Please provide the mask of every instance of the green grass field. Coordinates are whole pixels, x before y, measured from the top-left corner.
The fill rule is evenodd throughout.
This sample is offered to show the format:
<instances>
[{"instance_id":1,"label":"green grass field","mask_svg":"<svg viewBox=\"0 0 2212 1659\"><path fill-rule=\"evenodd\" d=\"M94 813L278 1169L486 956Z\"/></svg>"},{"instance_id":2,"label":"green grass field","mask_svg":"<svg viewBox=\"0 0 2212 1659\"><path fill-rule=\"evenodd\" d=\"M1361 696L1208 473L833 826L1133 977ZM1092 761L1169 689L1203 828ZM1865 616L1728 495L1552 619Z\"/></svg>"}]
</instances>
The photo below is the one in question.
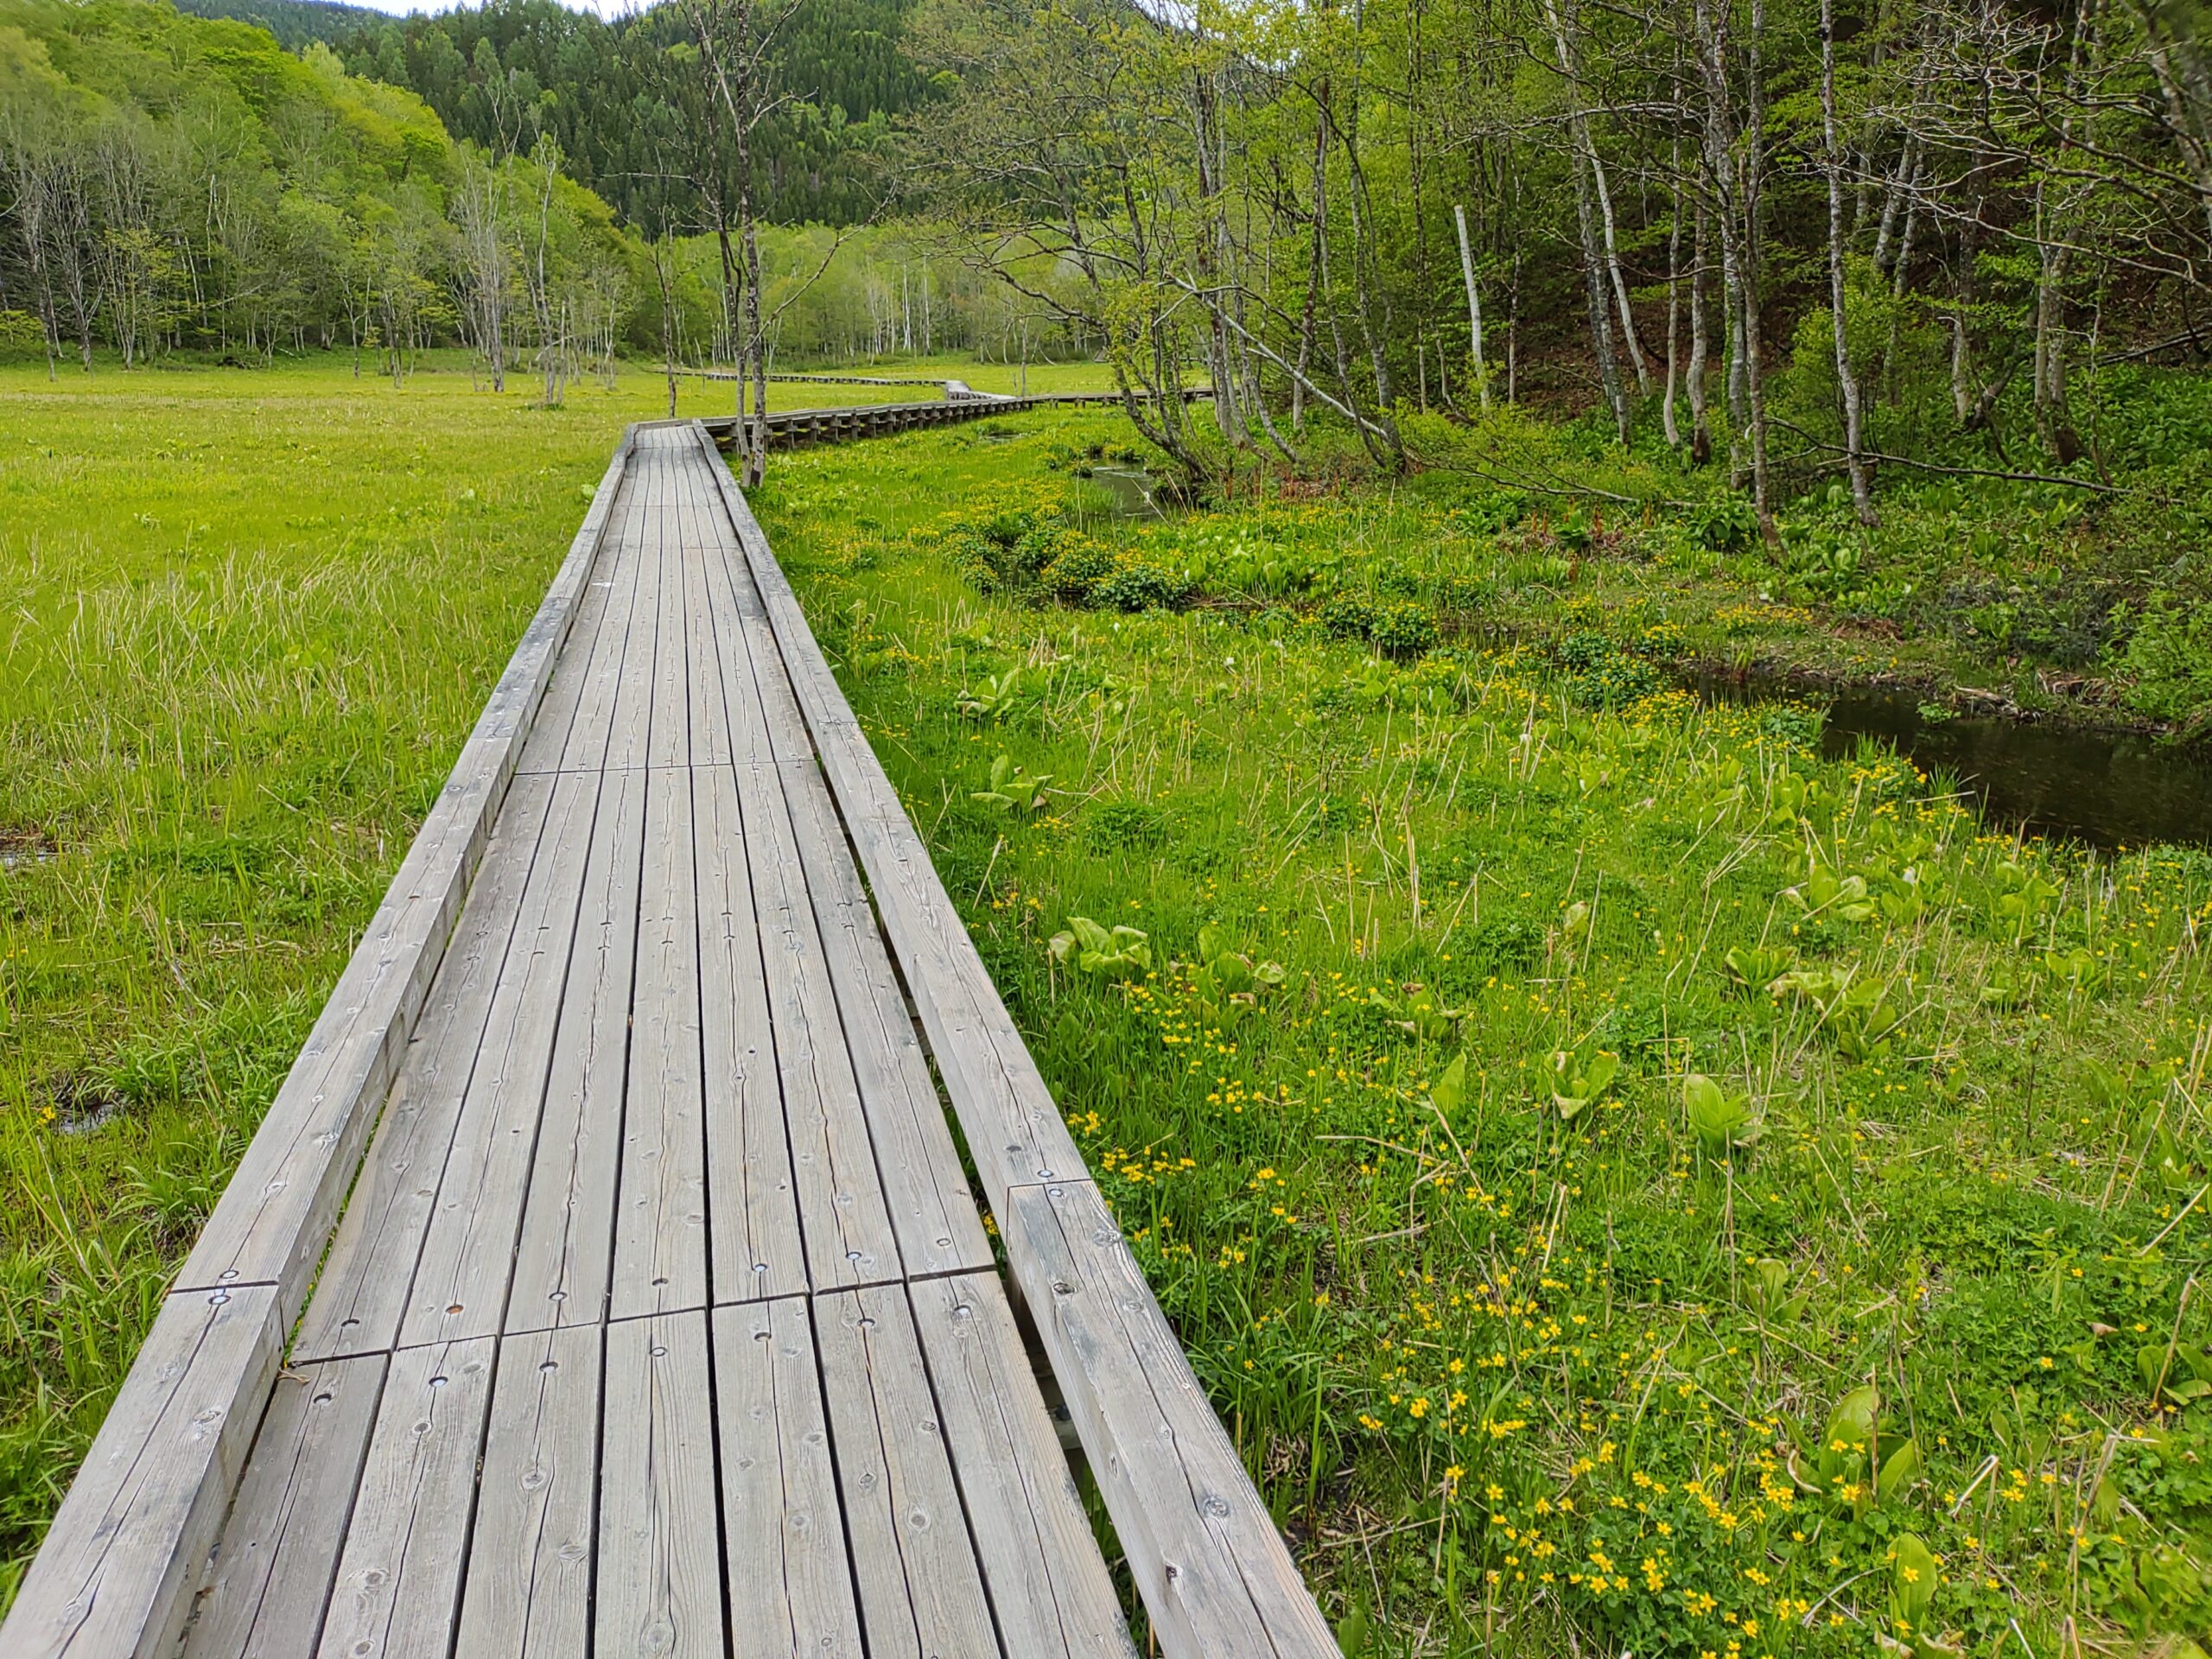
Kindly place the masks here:
<instances>
[{"instance_id":1,"label":"green grass field","mask_svg":"<svg viewBox=\"0 0 2212 1659\"><path fill-rule=\"evenodd\" d=\"M1822 764L1801 710L1698 710L1604 636L1572 655L1438 643L1423 596L1494 575L1475 506L1349 494L1133 528L1070 468L1129 437L1117 416L1047 412L778 458L756 503L851 696L1236 1440L1353 1654L1866 1652L1878 1633L1924 1650L2114 1651L2202 1631L2212 1615L2204 1097L2212 857L2170 849L2101 859L1990 833L1885 754ZM0 1552L27 1559L183 1251L279 1080L573 532L624 419L660 413L660 381L641 370L548 412L439 372L397 389L328 365L257 372L0 376Z\"/></svg>"},{"instance_id":2,"label":"green grass field","mask_svg":"<svg viewBox=\"0 0 2212 1659\"><path fill-rule=\"evenodd\" d=\"M774 470L756 503L852 697L1217 1404L1354 1653L1724 1654L2026 1646L2039 1656L2203 1631L2212 1516L2207 1330L2204 1118L2212 856L2161 848L2104 860L1989 831L1886 752L1823 764L1805 710L1700 709L1624 645L1665 618L1584 600L1570 651L1437 649L1430 600L1495 576L1483 503L1351 493L1133 529L1071 472L1127 434L1106 416L1046 416L799 455Z\"/></svg>"}]
</instances>

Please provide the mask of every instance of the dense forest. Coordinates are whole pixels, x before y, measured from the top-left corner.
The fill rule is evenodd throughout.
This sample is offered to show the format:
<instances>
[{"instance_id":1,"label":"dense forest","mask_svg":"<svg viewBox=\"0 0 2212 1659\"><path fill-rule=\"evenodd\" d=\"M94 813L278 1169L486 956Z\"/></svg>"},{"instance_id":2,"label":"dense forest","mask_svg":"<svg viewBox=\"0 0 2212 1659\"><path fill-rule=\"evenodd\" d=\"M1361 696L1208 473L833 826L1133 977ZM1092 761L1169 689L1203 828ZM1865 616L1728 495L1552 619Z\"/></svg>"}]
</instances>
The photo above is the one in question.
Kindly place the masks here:
<instances>
[{"instance_id":1,"label":"dense forest","mask_svg":"<svg viewBox=\"0 0 2212 1659\"><path fill-rule=\"evenodd\" d=\"M515 24L503 49L480 31L463 35L483 71L444 86L461 139L428 100L387 80L352 73L322 41L289 53L262 27L188 16L144 0L77 5L15 0L0 15L0 347L90 369L104 355L128 368L181 351L252 363L310 349L343 349L368 369L402 376L425 346L467 345L494 384L518 368L542 377L546 395L621 354L730 361L734 311L696 180L728 160L701 141L696 53L677 38L656 47L668 96L691 101L690 120L664 106L627 129L588 89L641 84L576 71L549 88L519 62L541 47L558 59L556 30L532 35L526 26L582 21L543 0L451 16L471 32ZM1026 308L1015 294L934 244L891 226L760 226L756 241L767 354L833 361L893 351L1017 350ZM426 62L459 49L416 20ZM805 73L810 34L788 35L783 59ZM776 151L757 156L765 200L775 203ZM628 187L626 215L581 179ZM594 22L586 45L642 44ZM619 172L612 181L568 148L572 139ZM761 130L807 109L782 96ZM408 50L396 24L372 48ZM626 143L636 165L608 159Z\"/></svg>"},{"instance_id":2,"label":"dense forest","mask_svg":"<svg viewBox=\"0 0 2212 1659\"><path fill-rule=\"evenodd\" d=\"M191 16L247 22L265 29L287 48L297 51L316 41L333 42L359 30L391 22L386 14L367 7L342 3L338 0L184 0L176 9Z\"/></svg>"},{"instance_id":3,"label":"dense forest","mask_svg":"<svg viewBox=\"0 0 2212 1659\"><path fill-rule=\"evenodd\" d=\"M550 0L493 0L489 4L359 27L333 40L352 72L419 93L454 136L490 149L512 144L524 130L550 131L560 144L569 171L650 233L697 226L703 214L693 166L677 160L687 128L702 124L692 77L671 66L670 51L685 48L693 27L681 5L664 4L612 22ZM874 163L893 122L925 99L929 87L899 47L906 0L807 0L776 18L772 56L779 96L763 105L750 140L764 217L777 222L851 223L872 216L882 175Z\"/></svg>"},{"instance_id":4,"label":"dense forest","mask_svg":"<svg viewBox=\"0 0 2212 1659\"><path fill-rule=\"evenodd\" d=\"M543 137L525 155L492 158L453 143L434 114L412 93L350 76L327 47L291 55L259 28L190 18L140 0L104 0L93 5L14 4L0 10L0 161L13 232L0 273L10 334L91 370L97 347L113 350L125 368L189 345L242 359L339 345L398 374L419 348L459 333L480 344L496 376L524 344L551 393L588 364L610 360L629 324L638 290L634 251L605 204L560 173L557 149ZM470 323L512 307L526 327L472 335Z\"/></svg>"},{"instance_id":5,"label":"dense forest","mask_svg":"<svg viewBox=\"0 0 2212 1659\"><path fill-rule=\"evenodd\" d=\"M1513 406L1600 419L1620 453L1651 445L1738 492L1751 532L1778 546L1784 507L1840 490L1859 532L1877 526L1883 490L1934 477L2054 481L2082 503L2155 500L2171 549L2202 541L2204 434L2159 374L2203 362L2212 240L2212 62L2192 0L2073 0L2040 10L1995 0L1375 0L1346 9L1264 4L1167 13L1109 0L675 0L613 24L540 0L365 25L349 10L297 56L241 25L182 19L156 0L6 3L4 306L51 350L107 342L126 360L187 342L264 354L288 345L465 340L499 379L515 344L568 367L615 352L744 362L996 343L1000 351L1103 352L1135 393L1202 374L1218 390L1211 416L1129 407L1172 464L1196 479L1262 454L1300 466L1340 437L1386 471L1426 463L1408 421Z\"/></svg>"}]
</instances>

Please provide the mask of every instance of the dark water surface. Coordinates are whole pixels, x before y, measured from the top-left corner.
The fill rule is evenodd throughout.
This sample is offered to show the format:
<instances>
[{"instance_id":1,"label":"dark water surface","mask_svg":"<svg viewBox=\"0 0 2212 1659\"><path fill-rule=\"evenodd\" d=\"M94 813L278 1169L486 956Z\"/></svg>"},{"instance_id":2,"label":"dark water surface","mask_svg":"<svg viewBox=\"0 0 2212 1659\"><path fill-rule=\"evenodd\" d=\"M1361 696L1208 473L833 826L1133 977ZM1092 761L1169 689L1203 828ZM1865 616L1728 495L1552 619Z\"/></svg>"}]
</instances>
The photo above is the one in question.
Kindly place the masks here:
<instances>
[{"instance_id":1,"label":"dark water surface","mask_svg":"<svg viewBox=\"0 0 2212 1659\"><path fill-rule=\"evenodd\" d=\"M1095 467L1088 479L1114 499L1116 516L1125 519L1164 519L1168 514L1157 498L1158 480L1143 470Z\"/></svg>"},{"instance_id":2,"label":"dark water surface","mask_svg":"<svg viewBox=\"0 0 2212 1659\"><path fill-rule=\"evenodd\" d=\"M1885 687L1809 688L1773 677L1695 676L1689 686L1707 701L1751 704L1788 699L1826 705L1821 748L1829 759L1848 758L1864 738L1882 741L1912 760L1923 771L1956 779L1994 823L2110 847L2153 842L2212 844L2212 756L2202 749L2166 746L2140 735L1968 714L1930 721L1921 711L1921 697L1914 692Z\"/></svg>"}]
</instances>

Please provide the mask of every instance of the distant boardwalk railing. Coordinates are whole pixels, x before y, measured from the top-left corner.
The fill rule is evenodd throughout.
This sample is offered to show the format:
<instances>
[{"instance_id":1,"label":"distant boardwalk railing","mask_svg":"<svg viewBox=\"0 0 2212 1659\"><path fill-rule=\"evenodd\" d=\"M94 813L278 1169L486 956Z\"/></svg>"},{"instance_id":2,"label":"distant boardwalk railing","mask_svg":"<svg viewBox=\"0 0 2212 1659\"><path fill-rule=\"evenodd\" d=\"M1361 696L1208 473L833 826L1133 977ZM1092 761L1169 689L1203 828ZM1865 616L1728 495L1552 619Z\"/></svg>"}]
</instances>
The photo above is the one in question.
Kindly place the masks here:
<instances>
[{"instance_id":1,"label":"distant boardwalk railing","mask_svg":"<svg viewBox=\"0 0 2212 1659\"><path fill-rule=\"evenodd\" d=\"M771 411L762 420L770 449L885 435L1057 405L1122 405L1123 395L1117 391L1062 392L1018 396L975 391L957 380L940 383L945 389L945 400ZM748 423L755 417L709 416L700 423L725 448L734 441L742 420ZM1211 388L1185 388L1181 394L1185 403L1211 397ZM863 384L924 384L881 381ZM791 376L791 380L818 378Z\"/></svg>"},{"instance_id":2,"label":"distant boardwalk railing","mask_svg":"<svg viewBox=\"0 0 2212 1659\"><path fill-rule=\"evenodd\" d=\"M153 1325L0 1630L0 1659L410 1659L416 1655L935 1653L990 1659L1135 1659L1126 1622L1033 1375L976 1205L995 1216L1014 1297L1034 1329L1162 1650L1173 1659L1329 1659L1338 1651L1288 1549L1166 1320L749 509L700 422L630 429L539 610ZM948 1099L975 1168L973 1193L944 1118Z\"/></svg>"}]
</instances>

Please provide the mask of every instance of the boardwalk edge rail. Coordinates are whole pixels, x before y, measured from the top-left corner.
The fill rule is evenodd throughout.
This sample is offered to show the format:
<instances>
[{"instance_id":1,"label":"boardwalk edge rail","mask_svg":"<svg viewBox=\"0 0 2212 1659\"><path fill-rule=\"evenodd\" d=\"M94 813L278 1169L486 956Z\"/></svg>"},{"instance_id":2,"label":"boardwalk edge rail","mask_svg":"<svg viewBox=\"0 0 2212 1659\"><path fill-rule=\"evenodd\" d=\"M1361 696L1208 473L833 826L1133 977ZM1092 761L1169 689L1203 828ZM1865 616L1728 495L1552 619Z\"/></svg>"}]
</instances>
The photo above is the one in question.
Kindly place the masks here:
<instances>
[{"instance_id":1,"label":"boardwalk edge rail","mask_svg":"<svg viewBox=\"0 0 2212 1659\"><path fill-rule=\"evenodd\" d=\"M284 1349L461 911L598 549L635 442L636 426L626 429L571 546L327 1002L161 1308L24 1580L0 1638L3 1659L64 1655L163 1659L175 1650L209 1551L219 1535Z\"/></svg>"},{"instance_id":2,"label":"boardwalk edge rail","mask_svg":"<svg viewBox=\"0 0 2212 1659\"><path fill-rule=\"evenodd\" d=\"M1124 1240L876 755L845 700L758 522L701 422L700 436L765 606L830 790L1000 1227L1016 1292L1037 1329L1160 1643L1169 1659L1336 1659L1339 1648Z\"/></svg>"}]
</instances>

